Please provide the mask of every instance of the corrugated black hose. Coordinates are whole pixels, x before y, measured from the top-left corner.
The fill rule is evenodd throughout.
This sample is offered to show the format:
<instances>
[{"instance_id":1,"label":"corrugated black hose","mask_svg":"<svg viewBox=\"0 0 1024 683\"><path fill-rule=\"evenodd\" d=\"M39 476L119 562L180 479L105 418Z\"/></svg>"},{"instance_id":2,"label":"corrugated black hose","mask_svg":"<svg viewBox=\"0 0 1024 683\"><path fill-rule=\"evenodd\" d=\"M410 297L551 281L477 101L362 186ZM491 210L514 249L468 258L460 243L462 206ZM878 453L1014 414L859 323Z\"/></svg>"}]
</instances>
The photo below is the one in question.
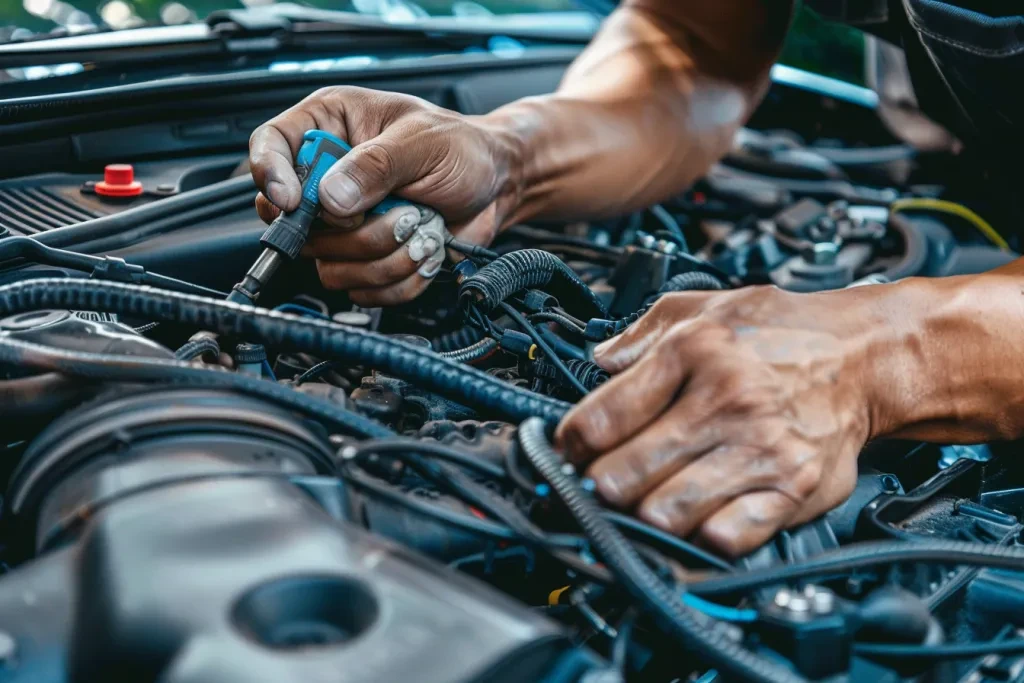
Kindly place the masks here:
<instances>
[{"instance_id":1,"label":"corrugated black hose","mask_svg":"<svg viewBox=\"0 0 1024 683\"><path fill-rule=\"evenodd\" d=\"M903 541L878 541L853 544L809 559L797 564L783 565L708 579L691 585L691 591L702 596L719 596L740 594L766 586L782 584L800 579L875 566L914 562L933 562L945 565L971 565L1005 569L1024 570L1024 548L949 540L915 539Z\"/></svg>"},{"instance_id":2,"label":"corrugated black hose","mask_svg":"<svg viewBox=\"0 0 1024 683\"><path fill-rule=\"evenodd\" d=\"M394 432L376 421L345 409L330 401L298 392L284 386L255 377L214 366L196 367L185 361L73 351L7 338L0 337L0 362L94 380L133 382L160 382L224 388L259 397L341 427L346 431L363 437L382 438L395 436Z\"/></svg>"},{"instance_id":3,"label":"corrugated black hose","mask_svg":"<svg viewBox=\"0 0 1024 683\"><path fill-rule=\"evenodd\" d=\"M606 308L597 296L568 265L552 253L536 249L524 249L505 254L485 266L462 282L459 292L460 303L464 310L474 306L487 314L517 293L534 288L543 289L557 298L563 308L581 318L603 317L607 315Z\"/></svg>"},{"instance_id":4,"label":"corrugated black hose","mask_svg":"<svg viewBox=\"0 0 1024 683\"><path fill-rule=\"evenodd\" d=\"M530 418L519 427L519 441L528 459L559 496L572 516L580 525L593 548L626 591L648 612L653 616L658 624L686 646L699 653L712 665L727 676L742 680L778 683L797 683L805 680L797 673L775 662L762 658L729 638L717 624L683 604L678 587L670 587L648 567L629 541L603 515L601 508L570 474L563 472L562 463L547 441L544 422Z\"/></svg>"},{"instance_id":5,"label":"corrugated black hose","mask_svg":"<svg viewBox=\"0 0 1024 683\"><path fill-rule=\"evenodd\" d=\"M0 316L45 309L96 310L160 321L180 323L290 351L306 352L323 358L370 366L487 413L518 421L537 415L550 423L556 422L568 411L569 404L512 385L474 368L442 357L431 350L374 332L341 325L332 322L130 284L51 278L42 278L0 286Z\"/></svg>"}]
</instances>

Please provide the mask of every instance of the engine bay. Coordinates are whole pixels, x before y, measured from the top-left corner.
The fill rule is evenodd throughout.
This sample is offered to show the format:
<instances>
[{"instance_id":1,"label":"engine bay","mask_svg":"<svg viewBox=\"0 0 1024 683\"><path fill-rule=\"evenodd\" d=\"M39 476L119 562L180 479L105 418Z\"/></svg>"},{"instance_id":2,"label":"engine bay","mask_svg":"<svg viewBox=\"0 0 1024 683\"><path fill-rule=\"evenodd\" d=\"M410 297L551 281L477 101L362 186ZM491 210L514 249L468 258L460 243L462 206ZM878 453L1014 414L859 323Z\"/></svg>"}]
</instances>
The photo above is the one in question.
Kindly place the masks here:
<instances>
[{"instance_id":1,"label":"engine bay","mask_svg":"<svg viewBox=\"0 0 1024 683\"><path fill-rule=\"evenodd\" d=\"M807 292L985 271L1018 257L983 218L943 198L950 159L927 158L895 140L841 140L782 127L772 98L728 156L684 196L611 220L512 226L488 249L471 249L443 269L424 295L408 305L367 309L322 286L310 262L286 265L252 308L223 301L258 253L263 226L251 208L256 191L237 140L262 114L143 124L79 134L77 163L0 180L0 419L3 433L0 604L0 679L14 681L584 681L1017 680L1024 657L1018 626L1024 594L1022 530L1024 468L1012 443L946 446L897 441L871 444L861 457L858 487L844 505L735 561L600 505L585 474L564 465L550 445L551 428L580 397L609 379L591 358L593 345L622 332L666 293L766 285ZM154 126L173 131L175 151L162 147ZM232 144L190 144L214 135Z\"/></svg>"}]
</instances>

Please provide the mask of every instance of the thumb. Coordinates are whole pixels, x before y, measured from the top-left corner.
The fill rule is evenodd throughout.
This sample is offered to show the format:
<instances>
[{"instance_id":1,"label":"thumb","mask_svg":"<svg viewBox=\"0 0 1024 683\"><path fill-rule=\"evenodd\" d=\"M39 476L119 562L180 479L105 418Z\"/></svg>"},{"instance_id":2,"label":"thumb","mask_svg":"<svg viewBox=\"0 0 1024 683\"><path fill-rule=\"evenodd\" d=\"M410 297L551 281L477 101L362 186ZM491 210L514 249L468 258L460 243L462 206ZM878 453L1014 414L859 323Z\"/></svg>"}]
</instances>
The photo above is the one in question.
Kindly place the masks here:
<instances>
[{"instance_id":1,"label":"thumb","mask_svg":"<svg viewBox=\"0 0 1024 683\"><path fill-rule=\"evenodd\" d=\"M676 324L695 317L705 303L715 292L681 292L664 295L644 314L635 322L627 327L624 332L596 346L594 350L594 362L612 374L616 374L631 366L651 347L655 344Z\"/></svg>"},{"instance_id":2,"label":"thumb","mask_svg":"<svg viewBox=\"0 0 1024 683\"><path fill-rule=\"evenodd\" d=\"M322 204L329 213L339 216L350 216L362 213L374 207L396 188L402 187L415 181L422 164L402 152L402 147L394 134L386 131L375 138L355 147L329 169L320 185L319 193Z\"/></svg>"}]
</instances>

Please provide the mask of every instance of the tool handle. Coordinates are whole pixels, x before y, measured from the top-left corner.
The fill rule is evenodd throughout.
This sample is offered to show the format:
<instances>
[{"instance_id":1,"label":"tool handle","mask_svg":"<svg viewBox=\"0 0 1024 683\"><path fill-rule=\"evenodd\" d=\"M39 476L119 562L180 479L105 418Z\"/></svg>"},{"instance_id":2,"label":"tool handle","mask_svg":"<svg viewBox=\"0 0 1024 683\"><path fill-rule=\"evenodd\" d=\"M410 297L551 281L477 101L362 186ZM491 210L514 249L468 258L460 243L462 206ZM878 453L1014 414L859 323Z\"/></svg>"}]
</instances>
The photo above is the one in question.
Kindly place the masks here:
<instances>
[{"instance_id":1,"label":"tool handle","mask_svg":"<svg viewBox=\"0 0 1024 683\"><path fill-rule=\"evenodd\" d=\"M263 245L277 250L290 259L296 258L306 241L310 227L321 208L319 196L319 186L325 174L335 163L352 149L348 143L325 131L313 129L306 132L296 159L295 170L300 180L302 191L300 205L296 210L278 216L261 238ZM390 196L368 211L374 214L382 214L398 206L412 205L408 201Z\"/></svg>"}]
</instances>

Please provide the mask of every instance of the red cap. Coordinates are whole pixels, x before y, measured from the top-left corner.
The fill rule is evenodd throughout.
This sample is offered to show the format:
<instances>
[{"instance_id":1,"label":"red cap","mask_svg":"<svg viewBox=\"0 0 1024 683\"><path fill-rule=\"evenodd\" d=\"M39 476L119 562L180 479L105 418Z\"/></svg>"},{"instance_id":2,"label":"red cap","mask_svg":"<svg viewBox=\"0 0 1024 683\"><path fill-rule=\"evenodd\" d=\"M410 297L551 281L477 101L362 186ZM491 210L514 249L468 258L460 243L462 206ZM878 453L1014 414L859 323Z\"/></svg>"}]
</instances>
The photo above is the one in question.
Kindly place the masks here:
<instances>
[{"instance_id":1,"label":"red cap","mask_svg":"<svg viewBox=\"0 0 1024 683\"><path fill-rule=\"evenodd\" d=\"M134 180L134 170L131 164L110 164L104 168L104 180L96 183L95 190L98 195L112 197L132 197L142 195L143 187L141 183Z\"/></svg>"}]
</instances>

